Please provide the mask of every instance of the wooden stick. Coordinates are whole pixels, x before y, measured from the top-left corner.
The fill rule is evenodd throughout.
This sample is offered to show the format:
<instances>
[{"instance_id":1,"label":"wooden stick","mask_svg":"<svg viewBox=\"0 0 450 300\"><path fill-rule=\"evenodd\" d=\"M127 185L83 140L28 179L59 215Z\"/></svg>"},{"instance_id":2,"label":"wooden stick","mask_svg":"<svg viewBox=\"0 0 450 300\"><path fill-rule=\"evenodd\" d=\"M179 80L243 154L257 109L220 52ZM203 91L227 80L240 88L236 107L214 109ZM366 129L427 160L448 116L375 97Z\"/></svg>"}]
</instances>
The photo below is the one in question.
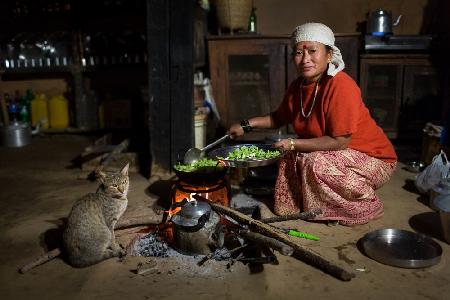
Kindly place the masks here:
<instances>
[{"instance_id":1,"label":"wooden stick","mask_svg":"<svg viewBox=\"0 0 450 300\"><path fill-rule=\"evenodd\" d=\"M267 224L268 223L280 222L284 221L293 220L308 220L313 219L318 215L322 214L322 210L318 208L309 211L301 212L301 213L282 216L279 216L261 219L260 221Z\"/></svg>"},{"instance_id":2,"label":"wooden stick","mask_svg":"<svg viewBox=\"0 0 450 300\"><path fill-rule=\"evenodd\" d=\"M128 148L129 144L129 139L125 139L112 150L101 162L97 167L95 170L95 172L101 171L102 170L108 165L111 160L113 156L112 154L120 153L124 151Z\"/></svg>"},{"instance_id":3,"label":"wooden stick","mask_svg":"<svg viewBox=\"0 0 450 300\"><path fill-rule=\"evenodd\" d=\"M312 250L291 241L287 235L278 231L271 226L254 219L232 209L216 203L209 202L212 208L219 213L224 214L232 218L241 224L246 224L256 231L263 234L276 239L292 247L294 250L293 256L311 265L316 267L333 276L344 281L348 281L355 276L353 273L347 271L317 254L312 251ZM194 198L201 201L207 201L207 199L198 195L194 195Z\"/></svg>"},{"instance_id":4,"label":"wooden stick","mask_svg":"<svg viewBox=\"0 0 450 300\"><path fill-rule=\"evenodd\" d=\"M139 216L126 219L123 220L119 219L119 220L115 227L115 230L124 228L131 227L146 225L156 225L161 223L162 221L162 216L161 216L157 219L151 217L147 215L148 216Z\"/></svg>"},{"instance_id":5,"label":"wooden stick","mask_svg":"<svg viewBox=\"0 0 450 300\"><path fill-rule=\"evenodd\" d=\"M281 253L282 255L289 256L293 255L294 251L294 249L290 246L289 246L282 242L276 239L268 237L259 233L251 232L247 230L243 230L239 232L241 236L255 243L270 247L271 248Z\"/></svg>"},{"instance_id":6,"label":"wooden stick","mask_svg":"<svg viewBox=\"0 0 450 300\"><path fill-rule=\"evenodd\" d=\"M83 157L94 154L110 152L114 150L116 146L112 145L93 145L95 146L90 146L85 148L81 155Z\"/></svg>"},{"instance_id":7,"label":"wooden stick","mask_svg":"<svg viewBox=\"0 0 450 300\"><path fill-rule=\"evenodd\" d=\"M53 259L61 254L61 249L60 251L59 247L48 252L43 255L38 257L29 263L28 263L20 268L19 267L19 272L23 274L28 271L32 269Z\"/></svg>"}]
</instances>

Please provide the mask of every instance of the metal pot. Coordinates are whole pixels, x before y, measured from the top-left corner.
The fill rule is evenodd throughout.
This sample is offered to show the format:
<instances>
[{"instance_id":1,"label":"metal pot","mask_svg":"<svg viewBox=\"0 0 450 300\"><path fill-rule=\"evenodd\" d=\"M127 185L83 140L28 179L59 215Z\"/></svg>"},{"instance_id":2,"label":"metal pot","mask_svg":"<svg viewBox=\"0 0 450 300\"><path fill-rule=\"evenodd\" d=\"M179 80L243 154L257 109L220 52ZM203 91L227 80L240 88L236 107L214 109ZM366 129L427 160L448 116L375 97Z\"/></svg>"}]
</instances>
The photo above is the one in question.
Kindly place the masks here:
<instances>
[{"instance_id":1,"label":"metal pot","mask_svg":"<svg viewBox=\"0 0 450 300\"><path fill-rule=\"evenodd\" d=\"M212 210L210 205L206 202L193 200L182 204L180 212L179 212L172 217L172 221L174 224L173 230L174 246L179 252L190 255L204 254L208 254L211 252L211 248L223 246L223 235L219 223L220 219L219 215Z\"/></svg>"},{"instance_id":2,"label":"metal pot","mask_svg":"<svg viewBox=\"0 0 450 300\"><path fill-rule=\"evenodd\" d=\"M367 24L367 32L372 35L377 36L383 36L388 35L393 33L393 26L398 26L398 25L402 16L403 15L399 15L393 23L392 20L392 13L382 9L378 9L370 14Z\"/></svg>"},{"instance_id":3,"label":"metal pot","mask_svg":"<svg viewBox=\"0 0 450 300\"><path fill-rule=\"evenodd\" d=\"M36 129L32 130L29 124L21 122L15 122L7 125L0 126L0 146L13 147L22 147L27 145L31 143L32 139L32 135L38 134L40 127L40 123L37 123Z\"/></svg>"}]
</instances>

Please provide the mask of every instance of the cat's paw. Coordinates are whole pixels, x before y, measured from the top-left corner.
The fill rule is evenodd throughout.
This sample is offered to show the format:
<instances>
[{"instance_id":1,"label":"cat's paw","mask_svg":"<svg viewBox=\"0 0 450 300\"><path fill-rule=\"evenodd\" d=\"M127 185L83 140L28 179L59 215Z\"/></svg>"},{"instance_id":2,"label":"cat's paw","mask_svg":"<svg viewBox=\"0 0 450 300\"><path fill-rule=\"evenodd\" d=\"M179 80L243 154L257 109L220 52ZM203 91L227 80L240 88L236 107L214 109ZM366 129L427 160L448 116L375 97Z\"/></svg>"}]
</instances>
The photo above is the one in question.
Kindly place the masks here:
<instances>
[{"instance_id":1,"label":"cat's paw","mask_svg":"<svg viewBox=\"0 0 450 300\"><path fill-rule=\"evenodd\" d=\"M127 254L126 250L125 249L121 249L119 253L118 257L121 258L125 257Z\"/></svg>"},{"instance_id":2,"label":"cat's paw","mask_svg":"<svg viewBox=\"0 0 450 300\"><path fill-rule=\"evenodd\" d=\"M126 255L126 251L122 245L117 243L116 242L113 246L113 250L115 253L117 257L122 257Z\"/></svg>"}]
</instances>

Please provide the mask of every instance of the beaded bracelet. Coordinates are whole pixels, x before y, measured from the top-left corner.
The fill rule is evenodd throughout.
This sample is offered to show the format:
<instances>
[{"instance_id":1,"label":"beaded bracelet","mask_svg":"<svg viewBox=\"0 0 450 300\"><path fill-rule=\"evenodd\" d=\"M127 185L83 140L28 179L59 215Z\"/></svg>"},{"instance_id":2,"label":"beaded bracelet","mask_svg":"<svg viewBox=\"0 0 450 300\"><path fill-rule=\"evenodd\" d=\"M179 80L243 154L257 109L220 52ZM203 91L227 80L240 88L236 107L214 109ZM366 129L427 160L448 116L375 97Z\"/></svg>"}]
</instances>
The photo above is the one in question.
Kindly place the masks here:
<instances>
[{"instance_id":1,"label":"beaded bracelet","mask_svg":"<svg viewBox=\"0 0 450 300\"><path fill-rule=\"evenodd\" d=\"M253 129L249 123L249 121L247 120L242 120L240 123L241 126L245 133L251 132Z\"/></svg>"}]
</instances>

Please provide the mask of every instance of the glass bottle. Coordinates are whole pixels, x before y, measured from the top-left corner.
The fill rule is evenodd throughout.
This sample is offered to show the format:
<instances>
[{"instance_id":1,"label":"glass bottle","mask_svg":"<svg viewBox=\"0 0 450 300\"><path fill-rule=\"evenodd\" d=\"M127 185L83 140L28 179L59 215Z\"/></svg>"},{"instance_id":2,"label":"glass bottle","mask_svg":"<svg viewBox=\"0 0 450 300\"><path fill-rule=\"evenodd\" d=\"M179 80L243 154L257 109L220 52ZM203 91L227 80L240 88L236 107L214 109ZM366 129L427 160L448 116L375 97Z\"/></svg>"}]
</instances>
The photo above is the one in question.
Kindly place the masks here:
<instances>
[{"instance_id":1,"label":"glass bottle","mask_svg":"<svg viewBox=\"0 0 450 300\"><path fill-rule=\"evenodd\" d=\"M249 18L248 27L248 32L252 33L256 33L257 31L257 25L256 8L254 7L253 6L251 14Z\"/></svg>"}]
</instances>

